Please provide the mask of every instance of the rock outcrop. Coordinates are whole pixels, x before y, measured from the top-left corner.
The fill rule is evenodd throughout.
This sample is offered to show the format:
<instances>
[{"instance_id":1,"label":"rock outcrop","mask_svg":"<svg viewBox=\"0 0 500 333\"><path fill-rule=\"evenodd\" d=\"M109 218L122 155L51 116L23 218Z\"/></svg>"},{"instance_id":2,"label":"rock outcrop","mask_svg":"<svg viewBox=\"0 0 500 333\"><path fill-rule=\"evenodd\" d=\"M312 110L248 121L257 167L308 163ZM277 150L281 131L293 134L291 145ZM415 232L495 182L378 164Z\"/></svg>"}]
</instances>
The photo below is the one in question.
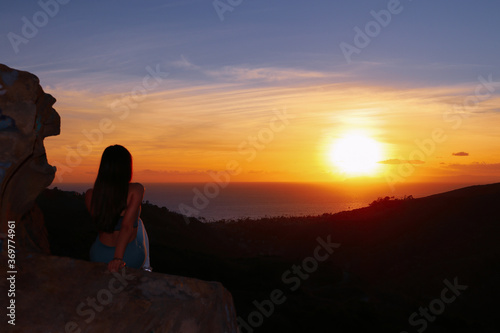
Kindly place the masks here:
<instances>
[{"instance_id":1,"label":"rock outcrop","mask_svg":"<svg viewBox=\"0 0 500 333\"><path fill-rule=\"evenodd\" d=\"M231 294L219 283L148 272L127 268L119 273L109 273L105 264L48 255L50 251L42 212L35 204L35 199L53 181L56 169L48 164L43 141L44 137L60 134L60 117L52 107L56 100L51 95L44 93L37 77L27 72L15 70L0 64L0 242L0 261L0 293L7 301L2 303L2 332L48 332L128 332L237 333L235 310ZM8 221L15 221L15 236L7 233Z\"/></svg>"},{"instance_id":2,"label":"rock outcrop","mask_svg":"<svg viewBox=\"0 0 500 333\"><path fill-rule=\"evenodd\" d=\"M231 294L218 282L207 282L195 279L149 272L128 268L118 273L108 273L105 264L94 263L68 258L35 254L19 256L17 262L15 309L15 325L5 325L5 320L12 320L4 315L2 326L13 332L47 333L80 332L135 332L140 333L159 332L182 333L237 333L236 316ZM0 270L0 288L2 295L6 295L9 281L5 270Z\"/></svg>"},{"instance_id":3,"label":"rock outcrop","mask_svg":"<svg viewBox=\"0 0 500 333\"><path fill-rule=\"evenodd\" d=\"M56 100L50 95L45 93L39 83L39 79L31 73L16 70L0 64L0 216L0 232L6 234L7 221L11 220L16 221L16 235L18 250L36 251L48 253L49 249L45 231L39 210L34 205L35 198L53 181L55 174L55 168L48 165L43 140L47 136L58 135L60 131L60 117L52 107Z\"/></svg>"}]
</instances>

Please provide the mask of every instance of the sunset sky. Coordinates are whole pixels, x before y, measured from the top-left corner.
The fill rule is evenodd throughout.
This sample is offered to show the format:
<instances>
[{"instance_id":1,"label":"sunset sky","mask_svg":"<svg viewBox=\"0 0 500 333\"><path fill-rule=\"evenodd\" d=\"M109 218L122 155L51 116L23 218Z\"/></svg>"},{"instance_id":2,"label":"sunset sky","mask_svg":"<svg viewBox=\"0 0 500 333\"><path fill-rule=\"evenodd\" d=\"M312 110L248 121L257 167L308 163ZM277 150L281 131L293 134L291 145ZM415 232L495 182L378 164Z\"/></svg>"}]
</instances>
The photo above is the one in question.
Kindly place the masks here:
<instances>
[{"instance_id":1,"label":"sunset sky","mask_svg":"<svg viewBox=\"0 0 500 333\"><path fill-rule=\"evenodd\" d=\"M44 89L58 100L54 107L62 118L61 135L44 140L49 162L59 169L54 183L93 182L101 154L106 146L117 143L128 147L134 158L134 180L144 182L205 181L229 171L235 181L257 181L326 182L365 178L397 185L402 182L497 182L500 178L500 37L500 1L365 0L361 1L234 0L122 1L7 1L0 3L0 63L37 74ZM337 142L353 133L371 141L379 151L375 167L363 173L349 173L331 158ZM362 147L347 144L343 147L358 157L357 165L372 163L364 159L374 148L360 140Z\"/></svg>"}]
</instances>

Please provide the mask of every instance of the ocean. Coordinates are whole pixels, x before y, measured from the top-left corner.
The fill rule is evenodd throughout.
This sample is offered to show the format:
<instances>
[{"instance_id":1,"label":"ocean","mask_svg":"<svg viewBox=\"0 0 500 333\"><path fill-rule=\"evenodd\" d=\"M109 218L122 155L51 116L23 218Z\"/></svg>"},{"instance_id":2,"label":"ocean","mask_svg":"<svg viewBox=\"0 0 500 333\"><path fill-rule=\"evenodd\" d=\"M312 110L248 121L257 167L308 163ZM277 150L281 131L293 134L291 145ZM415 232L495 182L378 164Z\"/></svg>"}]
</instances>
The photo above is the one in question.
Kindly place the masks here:
<instances>
[{"instance_id":1,"label":"ocean","mask_svg":"<svg viewBox=\"0 0 500 333\"><path fill-rule=\"evenodd\" d=\"M380 197L390 196L401 197L411 195L415 198L443 192L470 185L471 184L400 184L393 190L386 184L382 184L366 186L365 184L347 185L340 183L230 183L223 188L213 183L157 183L149 184L145 183L146 192L144 200L161 207L165 207L173 211L200 218L208 222L226 219L259 218L263 217L320 215L324 213L332 213L364 207ZM71 183L60 183L50 186L65 190L83 193L93 184Z\"/></svg>"}]
</instances>

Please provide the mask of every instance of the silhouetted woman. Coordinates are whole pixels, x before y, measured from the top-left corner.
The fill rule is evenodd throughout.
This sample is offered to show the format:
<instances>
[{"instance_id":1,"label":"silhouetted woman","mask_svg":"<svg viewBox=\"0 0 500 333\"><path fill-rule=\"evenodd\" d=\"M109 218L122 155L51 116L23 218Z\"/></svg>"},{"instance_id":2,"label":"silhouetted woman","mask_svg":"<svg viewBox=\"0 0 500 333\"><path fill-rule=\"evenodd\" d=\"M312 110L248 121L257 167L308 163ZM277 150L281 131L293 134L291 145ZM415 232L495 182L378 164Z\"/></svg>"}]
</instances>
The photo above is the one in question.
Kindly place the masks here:
<instances>
[{"instance_id":1,"label":"silhouetted woman","mask_svg":"<svg viewBox=\"0 0 500 333\"><path fill-rule=\"evenodd\" d=\"M127 149L119 145L106 147L102 156L98 173L93 189L89 189L86 193L85 198L86 205L99 232L97 237L90 250L90 261L108 263L108 270L115 271L125 266L144 269L150 271L149 260L149 248L148 237L143 223L140 218L141 206L145 189L140 183L130 183L132 176L132 157Z\"/></svg>"}]
</instances>

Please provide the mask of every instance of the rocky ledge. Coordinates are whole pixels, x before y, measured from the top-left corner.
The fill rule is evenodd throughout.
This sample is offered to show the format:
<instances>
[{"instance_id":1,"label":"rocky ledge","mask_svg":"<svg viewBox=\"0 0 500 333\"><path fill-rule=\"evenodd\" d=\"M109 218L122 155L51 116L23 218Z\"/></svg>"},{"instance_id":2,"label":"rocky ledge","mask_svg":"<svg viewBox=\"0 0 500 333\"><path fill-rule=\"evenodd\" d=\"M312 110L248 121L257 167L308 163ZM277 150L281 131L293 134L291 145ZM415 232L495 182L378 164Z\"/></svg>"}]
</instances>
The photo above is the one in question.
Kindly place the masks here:
<instances>
[{"instance_id":1,"label":"rocky ledge","mask_svg":"<svg viewBox=\"0 0 500 333\"><path fill-rule=\"evenodd\" d=\"M16 70L0 64L0 260L0 293L2 297L2 321L1 326L9 332L77 333L84 332L175 332L192 333L237 332L235 309L231 295L220 283L149 272L127 268L122 272L114 274L108 273L106 265L65 257L51 256L43 215L34 200L53 181L56 169L48 164L43 141L45 137L60 134L60 117L52 107L56 99L44 92L37 77L30 73Z\"/></svg>"},{"instance_id":2,"label":"rocky ledge","mask_svg":"<svg viewBox=\"0 0 500 333\"><path fill-rule=\"evenodd\" d=\"M115 273L108 272L105 264L93 263L69 258L36 254L29 254L17 258L17 273L11 275L5 270L0 271L0 287L2 295L7 295L9 289L15 291L15 307L6 310L9 323L8 330L14 332L72 333L89 332L177 332L181 333L218 332L237 333L236 316L231 294L218 282L207 282L201 280L157 273L152 273L125 267L121 272Z\"/></svg>"}]
</instances>

